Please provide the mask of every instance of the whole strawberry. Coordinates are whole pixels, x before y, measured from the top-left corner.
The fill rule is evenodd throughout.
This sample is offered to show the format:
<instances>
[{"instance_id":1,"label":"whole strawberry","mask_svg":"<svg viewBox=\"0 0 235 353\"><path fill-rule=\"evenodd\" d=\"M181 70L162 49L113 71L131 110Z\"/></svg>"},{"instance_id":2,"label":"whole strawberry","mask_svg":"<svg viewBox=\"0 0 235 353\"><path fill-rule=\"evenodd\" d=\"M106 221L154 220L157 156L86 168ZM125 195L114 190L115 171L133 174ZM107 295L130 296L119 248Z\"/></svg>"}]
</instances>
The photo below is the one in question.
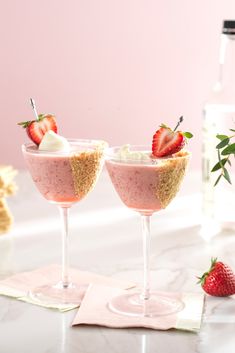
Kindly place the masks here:
<instances>
[{"instance_id":1,"label":"whole strawberry","mask_svg":"<svg viewBox=\"0 0 235 353\"><path fill-rule=\"evenodd\" d=\"M217 261L217 258L211 258L211 266L208 272L205 272L199 279L198 283L200 283L204 291L210 295L215 296L223 297L228 296L235 294L235 275L230 267L223 263Z\"/></svg>"}]
</instances>

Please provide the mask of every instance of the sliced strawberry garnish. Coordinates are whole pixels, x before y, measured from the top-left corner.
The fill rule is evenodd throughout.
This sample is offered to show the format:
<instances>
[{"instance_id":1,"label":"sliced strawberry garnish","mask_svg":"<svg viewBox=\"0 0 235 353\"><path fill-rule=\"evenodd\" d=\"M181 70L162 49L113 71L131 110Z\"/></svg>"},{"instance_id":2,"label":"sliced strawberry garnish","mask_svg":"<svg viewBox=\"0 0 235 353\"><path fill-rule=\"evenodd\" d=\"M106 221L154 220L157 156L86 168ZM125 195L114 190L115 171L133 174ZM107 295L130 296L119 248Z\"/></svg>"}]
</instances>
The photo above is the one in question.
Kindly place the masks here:
<instances>
[{"instance_id":1,"label":"sliced strawberry garnish","mask_svg":"<svg viewBox=\"0 0 235 353\"><path fill-rule=\"evenodd\" d=\"M38 120L34 120L30 121L22 122L18 124L25 128L28 135L31 140L37 145L39 145L44 135L47 131L51 130L57 133L57 127L56 120L54 116L49 114L45 115L42 114L38 116Z\"/></svg>"},{"instance_id":2,"label":"sliced strawberry garnish","mask_svg":"<svg viewBox=\"0 0 235 353\"><path fill-rule=\"evenodd\" d=\"M167 156L179 152L185 145L187 137L189 139L193 137L193 135L189 132L176 131L178 127L182 122L183 120L183 116L181 116L174 130L170 129L169 127L164 124L160 125L160 129L156 131L156 132L153 137L152 144L152 155L155 157L162 157Z\"/></svg>"},{"instance_id":3,"label":"sliced strawberry garnish","mask_svg":"<svg viewBox=\"0 0 235 353\"><path fill-rule=\"evenodd\" d=\"M175 132L173 131L169 128L164 126L157 130L154 136L153 135L152 148L152 152L153 156L158 157L162 157L170 155L176 153L182 149L184 147L185 143L185 139L184 135L180 132Z\"/></svg>"}]
</instances>

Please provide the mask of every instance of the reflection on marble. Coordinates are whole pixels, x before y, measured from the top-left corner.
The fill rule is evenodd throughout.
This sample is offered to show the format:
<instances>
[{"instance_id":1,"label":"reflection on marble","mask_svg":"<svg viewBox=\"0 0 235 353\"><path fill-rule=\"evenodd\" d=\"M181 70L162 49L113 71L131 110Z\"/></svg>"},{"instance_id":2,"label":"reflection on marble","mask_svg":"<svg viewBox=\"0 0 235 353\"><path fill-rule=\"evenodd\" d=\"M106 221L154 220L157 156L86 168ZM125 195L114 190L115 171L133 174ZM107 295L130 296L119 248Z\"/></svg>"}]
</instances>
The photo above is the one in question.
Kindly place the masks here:
<instances>
[{"instance_id":1,"label":"reflection on marble","mask_svg":"<svg viewBox=\"0 0 235 353\"><path fill-rule=\"evenodd\" d=\"M173 330L164 332L142 329L112 329L86 326L70 327L75 311L61 313L28 304L4 297L0 297L0 353L7 353L129 353L178 352L207 353L233 353L235 348L234 336L235 322L235 298L215 298L207 296L203 324L199 334ZM93 192L84 200L72 208L70 227L70 258L72 266L117 278L130 279L142 284L142 248L139 216L124 207L115 192L107 175L103 173ZM208 268L211 256L217 256L235 268L235 234L225 232L215 237L211 243L204 242L200 235L200 179L199 175L191 173L187 176L180 194L167 209L153 216L152 226L151 267L152 284L156 289L174 291L201 291L200 287L196 284L196 276ZM15 224L10 234L0 236L0 279L16 272L30 270L40 266L60 261L60 241L59 216L56 207L47 203L38 193L27 174L21 172L18 177L19 193L8 202L15 217Z\"/></svg>"},{"instance_id":2,"label":"reflection on marble","mask_svg":"<svg viewBox=\"0 0 235 353\"><path fill-rule=\"evenodd\" d=\"M9 236L3 235L0 239L0 280L6 277L11 275L13 271L12 264L14 257L14 242L13 238Z\"/></svg>"}]
</instances>

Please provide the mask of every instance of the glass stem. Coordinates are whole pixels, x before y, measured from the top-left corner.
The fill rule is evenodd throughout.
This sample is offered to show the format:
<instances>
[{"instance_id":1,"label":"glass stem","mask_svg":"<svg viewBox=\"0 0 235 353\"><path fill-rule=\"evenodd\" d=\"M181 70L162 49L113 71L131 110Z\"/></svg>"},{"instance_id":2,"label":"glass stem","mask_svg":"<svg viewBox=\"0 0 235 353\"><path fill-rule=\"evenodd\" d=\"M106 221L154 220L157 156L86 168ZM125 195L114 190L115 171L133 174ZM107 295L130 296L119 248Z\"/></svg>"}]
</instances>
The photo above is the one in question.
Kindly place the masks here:
<instances>
[{"instance_id":1,"label":"glass stem","mask_svg":"<svg viewBox=\"0 0 235 353\"><path fill-rule=\"evenodd\" d=\"M150 296L150 226L151 216L149 215L141 215L142 230L143 238L143 255L144 265L143 282L143 286L142 297L144 300L148 300Z\"/></svg>"},{"instance_id":2,"label":"glass stem","mask_svg":"<svg viewBox=\"0 0 235 353\"><path fill-rule=\"evenodd\" d=\"M62 279L61 277L62 285L66 289L69 285L69 272L68 267L69 269L68 256L68 219L69 207L67 207L59 206L59 209L61 218L62 238Z\"/></svg>"}]
</instances>

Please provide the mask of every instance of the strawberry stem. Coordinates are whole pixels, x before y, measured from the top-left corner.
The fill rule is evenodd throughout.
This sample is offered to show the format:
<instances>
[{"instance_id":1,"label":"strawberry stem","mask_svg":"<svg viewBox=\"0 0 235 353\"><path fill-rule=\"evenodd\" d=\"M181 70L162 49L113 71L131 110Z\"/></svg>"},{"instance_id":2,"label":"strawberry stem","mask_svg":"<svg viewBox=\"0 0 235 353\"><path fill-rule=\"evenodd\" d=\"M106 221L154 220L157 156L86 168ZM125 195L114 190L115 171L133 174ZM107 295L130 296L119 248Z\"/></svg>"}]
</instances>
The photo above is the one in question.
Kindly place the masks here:
<instances>
[{"instance_id":1,"label":"strawberry stem","mask_svg":"<svg viewBox=\"0 0 235 353\"><path fill-rule=\"evenodd\" d=\"M36 105L34 99L30 98L30 102L35 115L37 122L39 119L39 117L36 109Z\"/></svg>"},{"instance_id":2,"label":"strawberry stem","mask_svg":"<svg viewBox=\"0 0 235 353\"><path fill-rule=\"evenodd\" d=\"M212 257L211 260L211 266L209 270L210 273L211 269L212 271L217 261L217 257Z\"/></svg>"},{"instance_id":3,"label":"strawberry stem","mask_svg":"<svg viewBox=\"0 0 235 353\"><path fill-rule=\"evenodd\" d=\"M197 283L199 284L200 283L202 287L204 285L206 278L214 268L215 265L217 261L217 258L213 258L212 256L211 260L211 264L210 269L206 272L200 277L197 277L198 281Z\"/></svg>"},{"instance_id":4,"label":"strawberry stem","mask_svg":"<svg viewBox=\"0 0 235 353\"><path fill-rule=\"evenodd\" d=\"M173 131L176 131L178 127L183 121L183 117L182 115L179 119L179 120L176 126Z\"/></svg>"}]
</instances>

